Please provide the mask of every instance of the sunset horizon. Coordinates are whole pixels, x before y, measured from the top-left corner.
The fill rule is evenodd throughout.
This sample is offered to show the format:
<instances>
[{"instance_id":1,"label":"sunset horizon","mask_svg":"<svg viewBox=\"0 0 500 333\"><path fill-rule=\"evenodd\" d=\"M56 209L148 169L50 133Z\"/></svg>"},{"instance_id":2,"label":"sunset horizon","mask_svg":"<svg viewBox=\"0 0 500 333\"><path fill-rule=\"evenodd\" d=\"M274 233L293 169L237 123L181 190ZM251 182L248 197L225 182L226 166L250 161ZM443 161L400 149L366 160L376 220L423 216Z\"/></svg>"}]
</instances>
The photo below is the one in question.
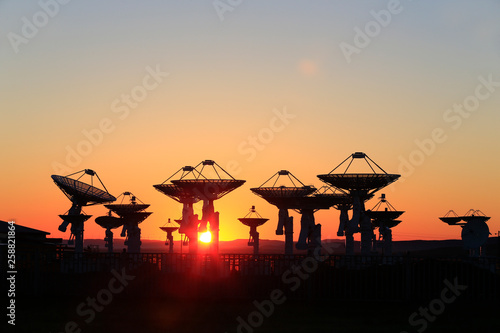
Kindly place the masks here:
<instances>
[{"instance_id":1,"label":"sunset horizon","mask_svg":"<svg viewBox=\"0 0 500 333\"><path fill-rule=\"evenodd\" d=\"M383 0L358 1L256 0L136 1L0 0L0 91L1 103L0 239L5 327L18 332L180 332L235 333L324 332L497 332L500 289L500 205L496 194L500 188L500 0L441 0L437 1Z\"/></svg>"}]
</instances>

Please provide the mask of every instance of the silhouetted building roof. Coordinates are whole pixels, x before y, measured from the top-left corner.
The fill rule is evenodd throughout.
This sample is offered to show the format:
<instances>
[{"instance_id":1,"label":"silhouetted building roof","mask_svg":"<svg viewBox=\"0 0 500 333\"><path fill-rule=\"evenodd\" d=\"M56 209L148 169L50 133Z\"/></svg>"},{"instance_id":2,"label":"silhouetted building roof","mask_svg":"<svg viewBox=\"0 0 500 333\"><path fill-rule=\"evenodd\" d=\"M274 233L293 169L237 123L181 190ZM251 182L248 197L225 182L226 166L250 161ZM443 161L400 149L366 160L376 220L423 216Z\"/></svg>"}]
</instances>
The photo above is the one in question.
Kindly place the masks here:
<instances>
[{"instance_id":1,"label":"silhouetted building roof","mask_svg":"<svg viewBox=\"0 0 500 333\"><path fill-rule=\"evenodd\" d=\"M15 238L16 248L43 247L49 247L61 244L63 240L60 238L47 238L50 233L45 231L23 226L15 223ZM10 226L9 222L4 221L0 221L0 246L4 246L7 244L9 228Z\"/></svg>"}]
</instances>

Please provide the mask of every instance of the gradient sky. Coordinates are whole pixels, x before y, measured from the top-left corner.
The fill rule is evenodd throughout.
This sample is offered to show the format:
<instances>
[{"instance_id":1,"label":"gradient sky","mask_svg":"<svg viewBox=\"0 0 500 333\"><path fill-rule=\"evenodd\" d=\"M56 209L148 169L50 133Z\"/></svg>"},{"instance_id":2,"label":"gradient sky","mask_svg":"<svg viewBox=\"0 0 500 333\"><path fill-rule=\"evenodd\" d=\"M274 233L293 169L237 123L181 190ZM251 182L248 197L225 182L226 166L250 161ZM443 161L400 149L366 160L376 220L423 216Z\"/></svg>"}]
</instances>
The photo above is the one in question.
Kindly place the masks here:
<instances>
[{"instance_id":1,"label":"gradient sky","mask_svg":"<svg viewBox=\"0 0 500 333\"><path fill-rule=\"evenodd\" d=\"M247 184L214 204L221 215L221 241L248 237L248 230L235 219L245 216L251 205L271 221L259 229L262 239L284 239L275 235L278 210L250 192L278 170L288 169L306 184L323 185L315 175L327 173L354 151L364 151L389 173L403 173L403 179L382 191L396 208L407 211L393 233L394 240L460 238L460 227L450 227L437 219L451 208L461 215L473 207L493 217L488 224L493 235L500 229L498 206L500 114L500 1L404 1L394 8L390 1L234 1L220 13L211 1L72 1L57 8L47 0L50 16L44 13L39 1L0 1L0 95L2 108L0 124L1 166L0 219L49 231L52 237L69 237L58 231L59 216L70 208L70 203L49 178L52 173L65 175L86 168L95 169L113 196L129 190L151 206L152 215L141 225L143 237L162 240L165 236L158 228L169 218L180 218L182 206L156 191L151 185L161 183L181 167L211 158ZM316 220L323 225L323 238L336 238L339 212L333 210L317 213ZM85 238L104 238L104 231L90 219L85 228ZM396 11L382 23L376 23L374 14L389 7ZM135 91L142 100L131 107L121 99ZM86 207L85 212L96 217L107 212L103 206ZM342 49L348 44L358 49L347 59ZM145 76L157 69L162 73L157 82ZM454 112L452 107L465 103L471 111ZM292 115L285 122L276 121L276 112ZM295 239L299 231L299 217L295 214ZM86 153L68 157L68 149ZM367 28L371 37L356 36ZM142 97L144 81L151 89ZM105 129L101 137L95 134L100 125ZM90 144L85 132L96 135ZM258 149L254 148L251 137L257 137ZM378 201L374 199L366 204L369 209ZM481 80L494 81L486 87ZM421 149L416 141L426 143Z\"/></svg>"}]
</instances>

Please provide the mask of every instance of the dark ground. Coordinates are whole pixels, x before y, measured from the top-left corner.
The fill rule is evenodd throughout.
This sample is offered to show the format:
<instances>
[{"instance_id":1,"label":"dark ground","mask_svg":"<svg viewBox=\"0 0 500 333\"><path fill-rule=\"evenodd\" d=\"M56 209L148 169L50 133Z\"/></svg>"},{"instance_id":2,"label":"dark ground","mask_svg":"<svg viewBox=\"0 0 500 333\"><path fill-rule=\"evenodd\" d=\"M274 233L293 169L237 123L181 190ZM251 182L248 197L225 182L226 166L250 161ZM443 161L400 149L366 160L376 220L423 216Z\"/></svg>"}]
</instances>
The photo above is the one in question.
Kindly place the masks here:
<instances>
[{"instance_id":1,"label":"dark ground","mask_svg":"<svg viewBox=\"0 0 500 333\"><path fill-rule=\"evenodd\" d=\"M223 300L181 301L158 298L134 298L117 296L102 311L97 313L93 321L85 323L83 319L89 318L77 315L76 309L80 302L85 302L86 297L64 298L23 298L17 300L16 332L65 332L65 324L69 321L75 321L79 326L70 332L96 332L225 332L340 332L416 332L420 325L411 328L408 322L408 317L422 306L427 307L429 303L375 301L336 301L317 303L289 301L275 307L274 312L268 317L264 317L263 323L254 329L238 329L237 317L248 319L249 314L256 310L252 301L242 300ZM458 298L454 303L447 305L443 313L437 316L434 322L430 322L425 332L498 332L500 328L499 305L462 301ZM258 315L254 320L259 321Z\"/></svg>"}]
</instances>

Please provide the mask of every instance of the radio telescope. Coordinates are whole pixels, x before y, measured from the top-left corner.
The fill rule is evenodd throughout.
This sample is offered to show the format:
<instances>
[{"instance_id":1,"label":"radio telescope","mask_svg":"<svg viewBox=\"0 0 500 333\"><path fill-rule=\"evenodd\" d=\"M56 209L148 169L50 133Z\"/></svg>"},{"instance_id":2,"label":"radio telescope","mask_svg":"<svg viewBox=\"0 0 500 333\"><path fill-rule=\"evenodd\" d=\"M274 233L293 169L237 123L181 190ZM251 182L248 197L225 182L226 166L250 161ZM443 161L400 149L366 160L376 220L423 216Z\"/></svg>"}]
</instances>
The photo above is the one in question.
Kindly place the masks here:
<instances>
[{"instance_id":1,"label":"radio telescope","mask_svg":"<svg viewBox=\"0 0 500 333\"><path fill-rule=\"evenodd\" d=\"M325 185L319 188L316 193L320 194L324 196L330 196L334 204L333 207L340 211L339 224L337 235L338 237L344 236L345 230L348 225L349 220L348 213L351 208L352 210L352 200L350 196L339 190L333 187Z\"/></svg>"},{"instance_id":2,"label":"radio telescope","mask_svg":"<svg viewBox=\"0 0 500 333\"><path fill-rule=\"evenodd\" d=\"M440 220L450 225L458 225L462 227L461 237L462 239L464 248L469 249L469 256L473 257L477 257L481 255L481 248L486 242L490 234L488 226L486 223L490 218L479 210L470 209L464 216L457 216L457 214L451 210L444 217L440 217Z\"/></svg>"},{"instance_id":3,"label":"radio telescope","mask_svg":"<svg viewBox=\"0 0 500 333\"><path fill-rule=\"evenodd\" d=\"M169 253L173 253L173 245L174 245L173 241L173 237L172 233L178 230L179 228L178 226L174 226L172 222L168 218L168 222L161 227L159 228L163 231L167 233L165 244L167 246L169 246Z\"/></svg>"},{"instance_id":4,"label":"radio telescope","mask_svg":"<svg viewBox=\"0 0 500 333\"><path fill-rule=\"evenodd\" d=\"M208 229L212 236L212 252L218 253L219 233L219 212L215 212L214 207L214 201L221 198L244 184L245 180L238 180L233 177L215 162L211 160L207 160L200 162L195 168L188 166L183 168L178 171L161 184L153 185L157 190L183 204L183 214L179 232L185 233L189 240L189 249L190 253L197 253L198 232L205 233ZM199 200L203 201L202 217L198 221L198 215L194 215L193 204ZM181 177L178 179L173 179L179 172ZM170 180L171 184L166 183ZM209 175L210 171L213 175Z\"/></svg>"},{"instance_id":5,"label":"radio telescope","mask_svg":"<svg viewBox=\"0 0 500 333\"><path fill-rule=\"evenodd\" d=\"M90 169L86 169L66 176L52 175L51 178L60 189L68 198L71 201L72 205L66 215L59 215L64 222L57 228L64 233L70 224L71 235L68 244L72 244L74 240L76 253L83 253L84 227L84 222L90 218L90 215L82 214L82 207L116 201L116 198L109 193L96 172ZM79 181L85 175L90 176L90 184ZM103 189L98 188L93 185L94 180L95 175ZM73 176L77 179L69 178Z\"/></svg>"},{"instance_id":6,"label":"radio telescope","mask_svg":"<svg viewBox=\"0 0 500 333\"><path fill-rule=\"evenodd\" d=\"M321 180L330 185L341 190L350 196L352 200L353 210L352 217L345 230L346 242L346 254L350 255L354 254L354 239L353 234L359 230L361 231L361 254L366 255L370 254L373 235L373 230L370 218L365 213L365 207L364 202L370 198L377 191L396 181L401 176L396 174L388 174L370 158L365 153L359 152L355 152L343 161L328 174L317 175ZM355 160L364 160L373 173L347 173L348 169ZM335 173L346 161L351 160L344 171Z\"/></svg>"},{"instance_id":7,"label":"radio telescope","mask_svg":"<svg viewBox=\"0 0 500 333\"><path fill-rule=\"evenodd\" d=\"M463 219L457 215L453 210L449 210L444 216L439 218L442 221L450 225L456 225Z\"/></svg>"},{"instance_id":8,"label":"radio telescope","mask_svg":"<svg viewBox=\"0 0 500 333\"><path fill-rule=\"evenodd\" d=\"M278 222L276 233L276 235L281 235L285 234L285 254L293 254L293 217L289 216L288 209L297 209L291 203L294 198L304 197L316 191L314 187L305 185L286 169L279 171L266 181L259 187L250 189L253 193L261 197L279 209ZM283 185L288 182L287 186Z\"/></svg>"},{"instance_id":9,"label":"radio telescope","mask_svg":"<svg viewBox=\"0 0 500 333\"><path fill-rule=\"evenodd\" d=\"M383 255L392 255L392 232L391 228L397 226L401 221L396 219L402 215L405 211L398 211L386 200L385 194L381 194L380 200L371 210L367 210L365 214L372 219L372 223L373 227L379 229L379 240L382 239L384 243L383 244ZM383 210L381 209L384 204L386 205ZM372 247L375 249L375 246Z\"/></svg>"},{"instance_id":10,"label":"radio telescope","mask_svg":"<svg viewBox=\"0 0 500 333\"><path fill-rule=\"evenodd\" d=\"M122 220L122 225L123 225L120 237L126 237L125 244L128 248L128 253L140 253L141 241L141 231L138 225L153 213L143 211L151 205L145 204L130 192L123 192L117 199L121 197L123 198L119 204L109 204L103 205L107 208L118 215ZM123 203L125 197L128 197L128 203Z\"/></svg>"},{"instance_id":11,"label":"radio telescope","mask_svg":"<svg viewBox=\"0 0 500 333\"><path fill-rule=\"evenodd\" d=\"M105 246L108 250L107 253L113 253L113 234L112 230L122 226L124 222L122 218L113 216L111 209L108 214L109 215L97 217L94 221L101 227L106 229L104 241L105 241Z\"/></svg>"},{"instance_id":12,"label":"radio telescope","mask_svg":"<svg viewBox=\"0 0 500 333\"><path fill-rule=\"evenodd\" d=\"M193 194L176 185L166 183L180 173L180 179L181 179L187 176L191 173L196 173L196 170L191 166L185 166L179 170L162 183L157 185L153 185L158 191L177 201L183 205L182 216L181 220L175 220L180 224L179 233L184 235L185 240L182 240L183 245L189 245L189 253L197 253L198 231L198 223L199 225L198 215L194 214L193 204L197 203L200 200Z\"/></svg>"},{"instance_id":13,"label":"radio telescope","mask_svg":"<svg viewBox=\"0 0 500 333\"><path fill-rule=\"evenodd\" d=\"M252 206L249 212L246 216L242 218L238 218L239 221L250 228L248 246L254 246L254 255L259 255L259 234L257 231L257 227L262 225L269 220L263 217L255 211L255 206Z\"/></svg>"}]
</instances>

